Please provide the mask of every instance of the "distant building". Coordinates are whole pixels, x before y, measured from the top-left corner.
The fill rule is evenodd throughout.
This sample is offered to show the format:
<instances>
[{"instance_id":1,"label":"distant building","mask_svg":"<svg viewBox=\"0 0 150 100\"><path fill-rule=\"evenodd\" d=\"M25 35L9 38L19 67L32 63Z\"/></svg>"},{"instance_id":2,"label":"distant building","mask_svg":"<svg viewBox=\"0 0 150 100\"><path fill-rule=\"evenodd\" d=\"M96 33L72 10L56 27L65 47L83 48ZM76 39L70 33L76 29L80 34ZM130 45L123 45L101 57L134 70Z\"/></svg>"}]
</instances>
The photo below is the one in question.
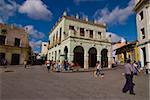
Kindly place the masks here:
<instances>
[{"instance_id":1,"label":"distant building","mask_svg":"<svg viewBox=\"0 0 150 100\"><path fill-rule=\"evenodd\" d=\"M118 62L118 58L116 54L116 51L117 49L122 47L128 43L123 39L122 39L118 42L112 43L112 53L113 59L113 63L117 63Z\"/></svg>"},{"instance_id":2,"label":"distant building","mask_svg":"<svg viewBox=\"0 0 150 100\"><path fill-rule=\"evenodd\" d=\"M41 52L40 55L42 56L46 56L48 51L48 43L46 42L42 42L41 48Z\"/></svg>"},{"instance_id":3,"label":"distant building","mask_svg":"<svg viewBox=\"0 0 150 100\"><path fill-rule=\"evenodd\" d=\"M91 67L95 67L96 63L96 61L101 61L102 67L111 67L112 56L111 51L111 40L109 36L107 39L106 34L106 25L104 24L100 24L95 21L93 22L89 21L87 17L83 19L79 18L79 14L74 17L68 16L66 11L65 11L63 15L55 25L49 34L49 42L48 59L51 60L55 61L60 60L61 62L64 60L68 60L69 62L73 61L76 65L78 65L82 68L83 68L87 69Z\"/></svg>"},{"instance_id":4,"label":"distant building","mask_svg":"<svg viewBox=\"0 0 150 100\"><path fill-rule=\"evenodd\" d=\"M9 25L1 24L0 22L0 55L1 65L2 63L2 59L6 59L9 65L10 64L14 65L23 64L24 60L29 60L29 57L31 50L30 46L29 48L28 33L25 32L25 30L14 26L15 25Z\"/></svg>"},{"instance_id":5,"label":"distant building","mask_svg":"<svg viewBox=\"0 0 150 100\"><path fill-rule=\"evenodd\" d=\"M136 13L137 30L137 33L139 45L138 44L139 50L139 59L141 62L142 68L146 63L147 62L150 62L150 1L148 0L135 0L135 4L136 2L134 9ZM150 63L149 63L149 67L150 67Z\"/></svg>"},{"instance_id":6,"label":"distant building","mask_svg":"<svg viewBox=\"0 0 150 100\"><path fill-rule=\"evenodd\" d=\"M121 47L116 49L117 61L119 61L119 63L124 64L125 63L127 59L131 59L132 63L134 61L138 62L139 57L138 50L138 42L132 42L130 43L129 43Z\"/></svg>"}]
</instances>

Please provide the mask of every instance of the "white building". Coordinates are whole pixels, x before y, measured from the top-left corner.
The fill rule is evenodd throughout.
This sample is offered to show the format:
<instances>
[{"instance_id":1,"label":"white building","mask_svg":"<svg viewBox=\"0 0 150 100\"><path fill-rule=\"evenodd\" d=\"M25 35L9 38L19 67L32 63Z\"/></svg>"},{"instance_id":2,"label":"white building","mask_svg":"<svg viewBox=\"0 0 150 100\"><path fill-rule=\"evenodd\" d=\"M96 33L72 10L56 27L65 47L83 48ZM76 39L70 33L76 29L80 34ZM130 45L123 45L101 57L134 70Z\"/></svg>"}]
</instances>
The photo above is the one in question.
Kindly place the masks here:
<instances>
[{"instance_id":1,"label":"white building","mask_svg":"<svg viewBox=\"0 0 150 100\"><path fill-rule=\"evenodd\" d=\"M43 56L47 54L48 50L48 43L46 42L42 42L41 49L41 55Z\"/></svg>"},{"instance_id":2,"label":"white building","mask_svg":"<svg viewBox=\"0 0 150 100\"><path fill-rule=\"evenodd\" d=\"M102 67L111 67L111 58L112 60L111 52L111 39L108 37L106 37L106 25L104 24L98 24L96 21L92 22L88 21L88 18L82 19L81 20L77 14L76 17L72 17L67 15L67 11L66 13L65 11L63 15L55 25L49 34L49 42L48 59L51 60L55 61L60 60L61 62L66 59L70 62L72 61L76 64L80 65L81 68L89 69L87 68L91 67L95 67L96 61L101 61Z\"/></svg>"},{"instance_id":3,"label":"white building","mask_svg":"<svg viewBox=\"0 0 150 100\"><path fill-rule=\"evenodd\" d=\"M139 59L141 62L142 67L144 66L146 62L148 62L150 62L150 1L148 0L135 0L135 7L134 9L136 13L137 31L138 40L139 44ZM149 63L149 67L150 67L150 63Z\"/></svg>"}]
</instances>

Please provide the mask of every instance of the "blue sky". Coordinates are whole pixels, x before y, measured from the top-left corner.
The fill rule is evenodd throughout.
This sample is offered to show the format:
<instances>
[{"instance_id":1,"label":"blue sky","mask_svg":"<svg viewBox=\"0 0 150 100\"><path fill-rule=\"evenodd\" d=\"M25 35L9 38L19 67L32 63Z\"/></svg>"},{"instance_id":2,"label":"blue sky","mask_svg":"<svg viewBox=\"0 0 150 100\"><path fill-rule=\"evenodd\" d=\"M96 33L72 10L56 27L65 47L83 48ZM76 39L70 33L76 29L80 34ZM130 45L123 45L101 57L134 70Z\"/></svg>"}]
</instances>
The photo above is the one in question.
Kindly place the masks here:
<instances>
[{"instance_id":1,"label":"blue sky","mask_svg":"<svg viewBox=\"0 0 150 100\"><path fill-rule=\"evenodd\" d=\"M35 52L40 52L40 49L41 41L48 41L48 33L55 24L60 16L62 16L63 11L67 10L70 16L71 15L76 15L77 13L82 17L88 16L89 20L93 20L96 19L99 23L103 22L107 24L107 32L114 35L114 39L112 40L117 40L118 38L116 35L123 37L128 41L135 41L136 39L136 27L135 14L132 9L133 9L134 5L134 0L0 0L0 21L1 23L14 24L20 27L25 28L28 33L29 31L29 36L30 44Z\"/></svg>"}]
</instances>

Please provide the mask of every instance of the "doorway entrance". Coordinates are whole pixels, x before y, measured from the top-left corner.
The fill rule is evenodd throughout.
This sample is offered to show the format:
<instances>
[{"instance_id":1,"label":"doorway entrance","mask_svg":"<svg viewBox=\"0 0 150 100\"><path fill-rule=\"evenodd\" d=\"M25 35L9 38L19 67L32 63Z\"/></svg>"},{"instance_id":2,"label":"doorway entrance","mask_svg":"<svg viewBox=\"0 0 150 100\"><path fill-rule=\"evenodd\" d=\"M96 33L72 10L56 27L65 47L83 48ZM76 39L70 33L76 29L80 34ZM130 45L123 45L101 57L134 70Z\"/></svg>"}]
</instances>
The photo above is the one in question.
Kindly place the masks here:
<instances>
[{"instance_id":1,"label":"doorway entrance","mask_svg":"<svg viewBox=\"0 0 150 100\"><path fill-rule=\"evenodd\" d=\"M11 63L13 65L18 65L20 61L20 54L12 54L12 58Z\"/></svg>"},{"instance_id":2,"label":"doorway entrance","mask_svg":"<svg viewBox=\"0 0 150 100\"><path fill-rule=\"evenodd\" d=\"M108 50L107 49L103 49L101 52L101 63L102 69L104 67L108 67L108 55L107 57Z\"/></svg>"},{"instance_id":3,"label":"doorway entrance","mask_svg":"<svg viewBox=\"0 0 150 100\"><path fill-rule=\"evenodd\" d=\"M81 66L79 67L84 68L84 51L83 47L79 46L77 46L76 48L75 46L73 53L74 51L74 62L76 66Z\"/></svg>"},{"instance_id":4,"label":"doorway entrance","mask_svg":"<svg viewBox=\"0 0 150 100\"><path fill-rule=\"evenodd\" d=\"M91 49L90 47L88 54L89 52L89 67L95 67L96 66L97 58L97 51L93 46Z\"/></svg>"}]
</instances>

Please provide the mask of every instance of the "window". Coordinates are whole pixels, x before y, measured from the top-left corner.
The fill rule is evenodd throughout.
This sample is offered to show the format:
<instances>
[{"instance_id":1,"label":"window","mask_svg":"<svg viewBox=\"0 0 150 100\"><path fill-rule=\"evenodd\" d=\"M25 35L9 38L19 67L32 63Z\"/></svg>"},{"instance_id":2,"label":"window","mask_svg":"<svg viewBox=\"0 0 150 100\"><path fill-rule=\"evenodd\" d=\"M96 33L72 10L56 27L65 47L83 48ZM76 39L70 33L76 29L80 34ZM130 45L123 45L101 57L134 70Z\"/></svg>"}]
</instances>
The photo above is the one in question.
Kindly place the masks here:
<instances>
[{"instance_id":1,"label":"window","mask_svg":"<svg viewBox=\"0 0 150 100\"><path fill-rule=\"evenodd\" d=\"M50 39L48 42L49 46L50 44Z\"/></svg>"},{"instance_id":2,"label":"window","mask_svg":"<svg viewBox=\"0 0 150 100\"><path fill-rule=\"evenodd\" d=\"M2 29L1 32L2 34L6 34L7 32L7 30L6 29Z\"/></svg>"},{"instance_id":3,"label":"window","mask_svg":"<svg viewBox=\"0 0 150 100\"><path fill-rule=\"evenodd\" d=\"M145 32L144 28L141 29L142 39L146 38L145 37Z\"/></svg>"},{"instance_id":4,"label":"window","mask_svg":"<svg viewBox=\"0 0 150 100\"><path fill-rule=\"evenodd\" d=\"M93 30L90 30L90 38L93 38Z\"/></svg>"},{"instance_id":5,"label":"window","mask_svg":"<svg viewBox=\"0 0 150 100\"><path fill-rule=\"evenodd\" d=\"M62 28L60 28L60 32L59 41L60 43L61 40Z\"/></svg>"},{"instance_id":6,"label":"window","mask_svg":"<svg viewBox=\"0 0 150 100\"><path fill-rule=\"evenodd\" d=\"M80 36L84 36L84 28L80 28Z\"/></svg>"},{"instance_id":7,"label":"window","mask_svg":"<svg viewBox=\"0 0 150 100\"><path fill-rule=\"evenodd\" d=\"M15 46L19 46L18 47L20 46L20 39L16 38L15 39Z\"/></svg>"},{"instance_id":8,"label":"window","mask_svg":"<svg viewBox=\"0 0 150 100\"><path fill-rule=\"evenodd\" d=\"M70 30L74 30L74 26L71 26L70 24L69 28Z\"/></svg>"},{"instance_id":9,"label":"window","mask_svg":"<svg viewBox=\"0 0 150 100\"><path fill-rule=\"evenodd\" d=\"M139 13L140 20L142 20L144 18L143 11Z\"/></svg>"},{"instance_id":10,"label":"window","mask_svg":"<svg viewBox=\"0 0 150 100\"><path fill-rule=\"evenodd\" d=\"M101 38L101 32L98 32L99 37Z\"/></svg>"},{"instance_id":11,"label":"window","mask_svg":"<svg viewBox=\"0 0 150 100\"><path fill-rule=\"evenodd\" d=\"M56 37L56 44L58 41L58 32L57 30Z\"/></svg>"},{"instance_id":12,"label":"window","mask_svg":"<svg viewBox=\"0 0 150 100\"><path fill-rule=\"evenodd\" d=\"M5 45L5 42L6 36L4 36L0 35L0 45Z\"/></svg>"}]
</instances>

